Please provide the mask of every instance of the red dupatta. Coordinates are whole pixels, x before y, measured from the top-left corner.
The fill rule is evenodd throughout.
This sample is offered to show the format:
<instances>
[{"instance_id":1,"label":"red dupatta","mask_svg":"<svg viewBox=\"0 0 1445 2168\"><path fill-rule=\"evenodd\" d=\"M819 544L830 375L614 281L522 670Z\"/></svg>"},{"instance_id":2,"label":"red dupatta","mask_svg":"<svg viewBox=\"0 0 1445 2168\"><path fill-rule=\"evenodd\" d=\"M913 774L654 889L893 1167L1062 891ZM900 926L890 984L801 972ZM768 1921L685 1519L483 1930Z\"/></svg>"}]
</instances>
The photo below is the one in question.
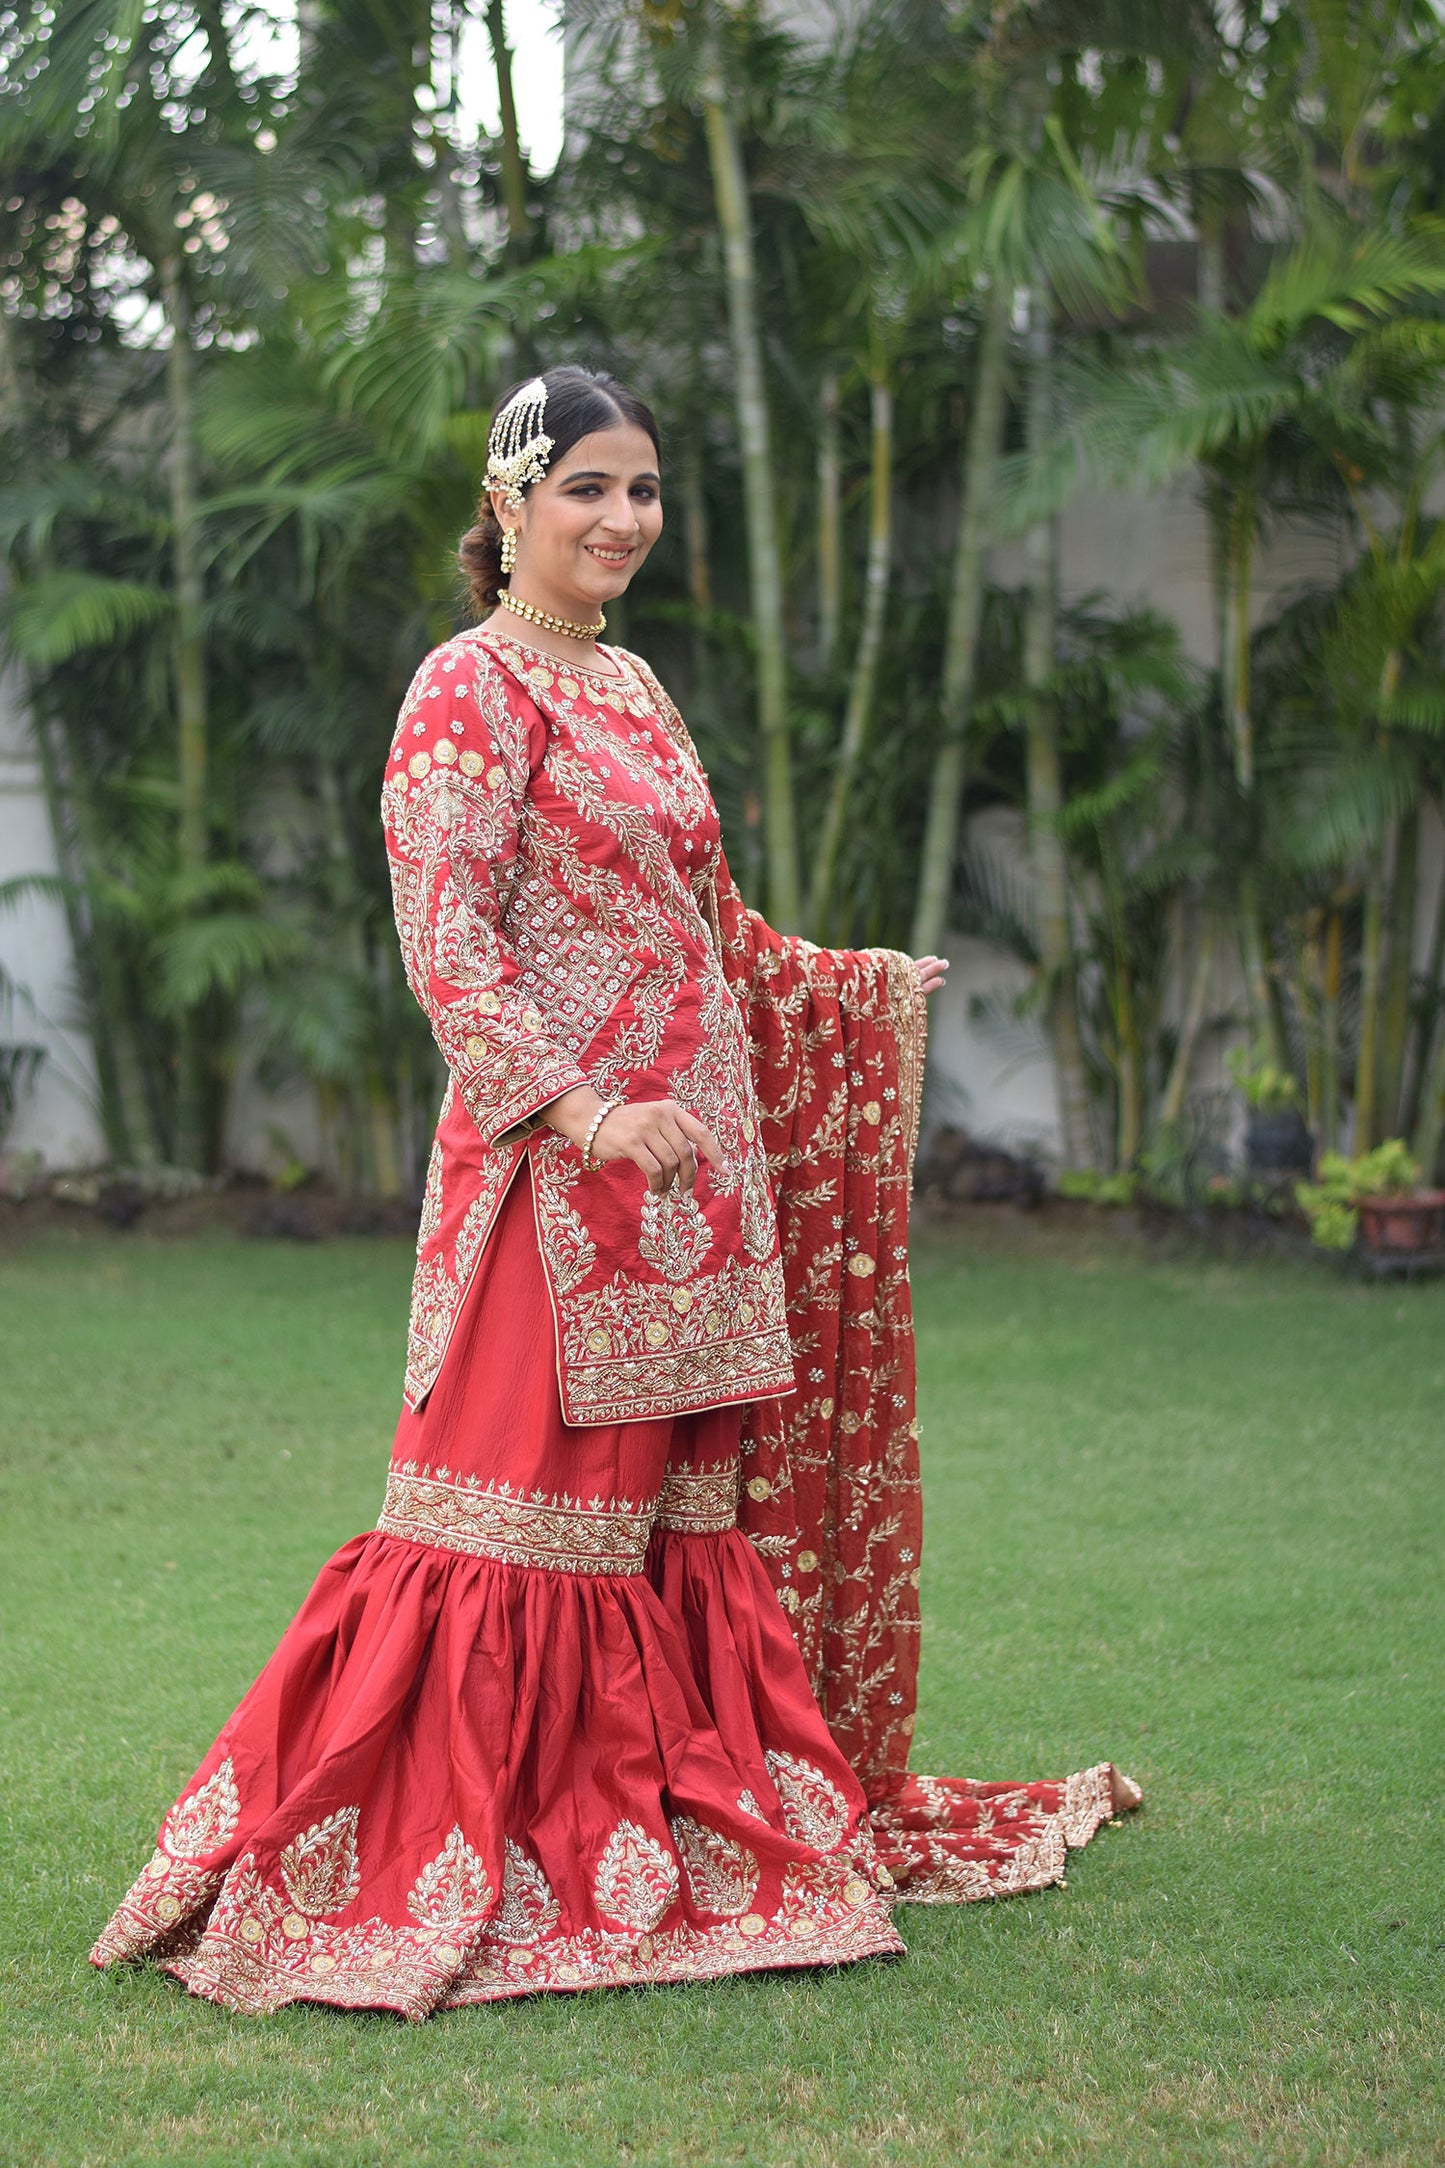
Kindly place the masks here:
<instances>
[{"instance_id":1,"label":"red dupatta","mask_svg":"<svg viewBox=\"0 0 1445 2168\"><path fill-rule=\"evenodd\" d=\"M797 1388L789 1397L754 1403L745 1419L741 1524L768 1566L829 1727L864 1785L882 1856L910 1901L953 1902L1035 1889L1063 1879L1069 1847L1084 1844L1113 1812L1112 1765L1106 1762L1062 1780L1019 1784L908 1775L919 1663L921 1507L913 1325L908 1262L908 1207L919 1120L927 1025L926 1005L911 958L892 950L830 951L776 932L748 908L722 865L716 891L725 972L748 1021L754 1077L780 1230Z\"/></svg>"}]
</instances>

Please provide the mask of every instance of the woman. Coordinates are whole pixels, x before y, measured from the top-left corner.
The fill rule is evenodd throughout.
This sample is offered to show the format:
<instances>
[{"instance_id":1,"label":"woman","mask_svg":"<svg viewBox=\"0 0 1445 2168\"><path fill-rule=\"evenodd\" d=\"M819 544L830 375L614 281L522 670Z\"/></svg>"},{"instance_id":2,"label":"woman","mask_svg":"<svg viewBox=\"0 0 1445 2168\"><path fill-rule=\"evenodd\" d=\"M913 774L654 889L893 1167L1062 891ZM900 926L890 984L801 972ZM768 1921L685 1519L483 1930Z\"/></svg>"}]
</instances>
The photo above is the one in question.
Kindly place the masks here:
<instances>
[{"instance_id":1,"label":"woman","mask_svg":"<svg viewBox=\"0 0 1445 2168\"><path fill-rule=\"evenodd\" d=\"M301 1999L425 2014L515 1994L833 1962L901 1950L891 1902L984 1896L1059 1879L1066 1851L1138 1794L1106 1764L1059 1785L987 1786L906 1776L917 1655L918 1503L905 1219L923 1057L924 1003L947 967L885 951L829 951L776 934L744 906L727 873L708 785L680 718L645 662L596 638L662 529L657 428L644 403L615 380L564 367L516 388L494 422L483 506L461 553L483 621L430 655L410 688L388 762L384 813L402 955L450 1070L421 1215L405 1393L380 1524L337 1553L164 1825L156 1852L92 1952L95 1963L154 1953L194 1991L246 2012Z\"/></svg>"}]
</instances>

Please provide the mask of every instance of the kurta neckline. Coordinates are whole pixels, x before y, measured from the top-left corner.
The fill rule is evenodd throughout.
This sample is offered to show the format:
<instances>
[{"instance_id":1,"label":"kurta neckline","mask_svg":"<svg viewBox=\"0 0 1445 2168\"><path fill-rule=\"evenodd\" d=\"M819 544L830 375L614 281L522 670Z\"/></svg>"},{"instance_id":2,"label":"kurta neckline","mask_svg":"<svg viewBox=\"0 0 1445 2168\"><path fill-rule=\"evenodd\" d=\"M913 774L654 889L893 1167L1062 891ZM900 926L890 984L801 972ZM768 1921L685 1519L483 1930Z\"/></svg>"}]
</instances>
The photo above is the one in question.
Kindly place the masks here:
<instances>
[{"instance_id":1,"label":"kurta neckline","mask_svg":"<svg viewBox=\"0 0 1445 2168\"><path fill-rule=\"evenodd\" d=\"M610 683L625 683L629 674L626 666L620 662L616 671L603 671L560 658L548 651L538 649L507 634L491 634L487 626L475 628L475 637L483 642L494 639L563 673L597 678ZM609 647L603 648L599 642L599 651L617 656L619 651Z\"/></svg>"}]
</instances>

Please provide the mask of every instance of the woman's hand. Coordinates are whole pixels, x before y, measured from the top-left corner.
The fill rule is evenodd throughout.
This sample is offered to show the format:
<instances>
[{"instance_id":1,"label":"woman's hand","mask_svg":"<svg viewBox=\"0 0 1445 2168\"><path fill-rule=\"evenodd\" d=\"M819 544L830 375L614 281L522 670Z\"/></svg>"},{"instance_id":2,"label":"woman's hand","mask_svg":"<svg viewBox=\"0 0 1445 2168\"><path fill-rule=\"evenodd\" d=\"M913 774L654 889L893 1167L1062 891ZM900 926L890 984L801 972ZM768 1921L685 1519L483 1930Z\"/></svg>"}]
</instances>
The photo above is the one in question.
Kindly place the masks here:
<instances>
[{"instance_id":1,"label":"woman's hand","mask_svg":"<svg viewBox=\"0 0 1445 2168\"><path fill-rule=\"evenodd\" d=\"M603 1163L627 1157L643 1171L651 1191L659 1194L674 1186L690 1192L696 1179L699 1154L717 1168L724 1166L723 1152L706 1126L670 1099L616 1105L605 1115L592 1138L592 1159ZM541 1110L542 1118L581 1148L594 1115L604 1102L590 1086L578 1086Z\"/></svg>"},{"instance_id":2,"label":"woman's hand","mask_svg":"<svg viewBox=\"0 0 1445 2168\"><path fill-rule=\"evenodd\" d=\"M921 991L926 995L931 995L943 987L949 966L949 959L931 955L913 960Z\"/></svg>"}]
</instances>

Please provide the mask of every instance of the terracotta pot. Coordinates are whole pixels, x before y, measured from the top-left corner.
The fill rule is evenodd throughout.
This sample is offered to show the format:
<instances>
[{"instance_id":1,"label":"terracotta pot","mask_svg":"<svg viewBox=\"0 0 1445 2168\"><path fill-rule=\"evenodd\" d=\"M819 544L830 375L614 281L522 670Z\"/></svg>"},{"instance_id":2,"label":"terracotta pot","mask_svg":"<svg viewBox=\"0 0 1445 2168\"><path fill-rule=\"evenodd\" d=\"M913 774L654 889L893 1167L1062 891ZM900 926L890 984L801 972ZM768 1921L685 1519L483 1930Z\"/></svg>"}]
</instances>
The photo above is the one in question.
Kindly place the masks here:
<instances>
[{"instance_id":1,"label":"terracotta pot","mask_svg":"<svg viewBox=\"0 0 1445 2168\"><path fill-rule=\"evenodd\" d=\"M1377 1196L1358 1200L1361 1231L1366 1247L1379 1251L1420 1251L1445 1246L1445 1191L1431 1190L1393 1196Z\"/></svg>"}]
</instances>

